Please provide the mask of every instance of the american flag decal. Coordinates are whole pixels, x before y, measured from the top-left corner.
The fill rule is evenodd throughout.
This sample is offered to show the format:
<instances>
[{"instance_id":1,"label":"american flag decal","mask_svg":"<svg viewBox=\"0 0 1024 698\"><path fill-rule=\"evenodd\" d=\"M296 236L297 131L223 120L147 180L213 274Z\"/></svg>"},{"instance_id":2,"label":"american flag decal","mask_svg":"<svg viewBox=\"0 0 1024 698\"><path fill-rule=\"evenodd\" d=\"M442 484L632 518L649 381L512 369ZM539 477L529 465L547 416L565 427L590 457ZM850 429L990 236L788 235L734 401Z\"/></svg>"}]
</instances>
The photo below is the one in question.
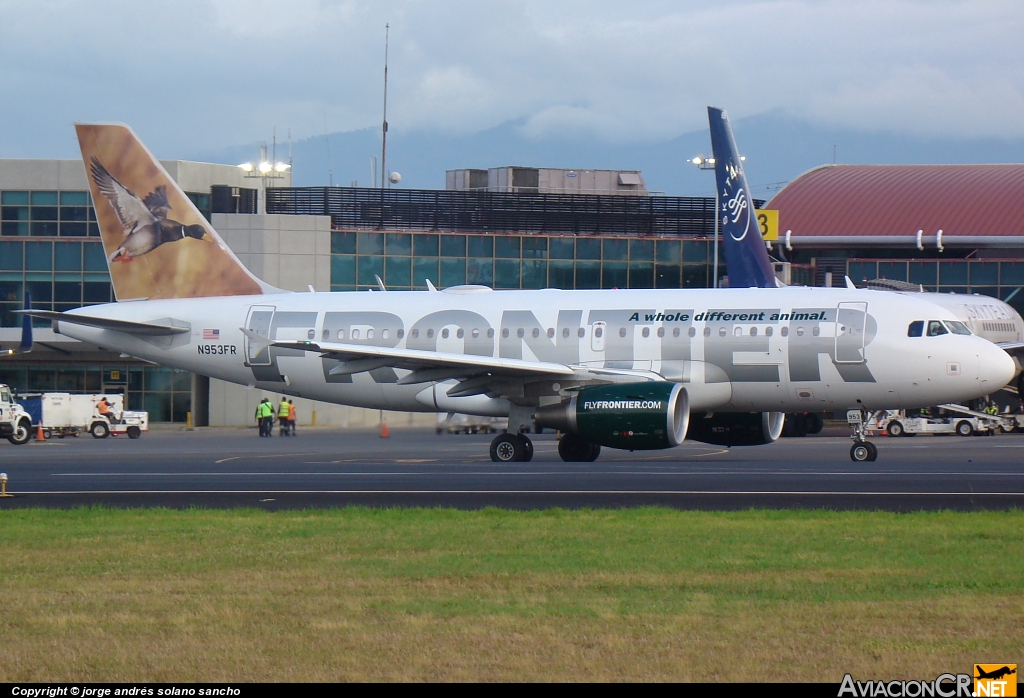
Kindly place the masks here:
<instances>
[{"instance_id":1,"label":"american flag decal","mask_svg":"<svg viewBox=\"0 0 1024 698\"><path fill-rule=\"evenodd\" d=\"M220 336L220 332L219 329L203 329L203 340L219 340Z\"/></svg>"}]
</instances>

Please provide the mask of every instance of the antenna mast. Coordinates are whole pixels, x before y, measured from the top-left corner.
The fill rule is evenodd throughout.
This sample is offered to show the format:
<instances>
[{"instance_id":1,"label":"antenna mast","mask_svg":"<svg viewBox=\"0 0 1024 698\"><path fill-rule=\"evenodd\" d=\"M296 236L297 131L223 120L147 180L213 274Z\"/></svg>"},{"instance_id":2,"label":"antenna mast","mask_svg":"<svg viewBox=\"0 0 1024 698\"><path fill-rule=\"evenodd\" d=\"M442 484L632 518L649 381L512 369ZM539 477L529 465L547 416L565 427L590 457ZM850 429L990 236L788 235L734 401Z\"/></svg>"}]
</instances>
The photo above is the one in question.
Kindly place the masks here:
<instances>
[{"instance_id":1,"label":"antenna mast","mask_svg":"<svg viewBox=\"0 0 1024 698\"><path fill-rule=\"evenodd\" d=\"M384 189L387 175L386 164L386 144L388 125L386 116L387 96L387 79L388 57L389 29L389 24L386 23L385 61L384 66L384 88L383 111L382 138L381 175L381 188Z\"/></svg>"}]
</instances>

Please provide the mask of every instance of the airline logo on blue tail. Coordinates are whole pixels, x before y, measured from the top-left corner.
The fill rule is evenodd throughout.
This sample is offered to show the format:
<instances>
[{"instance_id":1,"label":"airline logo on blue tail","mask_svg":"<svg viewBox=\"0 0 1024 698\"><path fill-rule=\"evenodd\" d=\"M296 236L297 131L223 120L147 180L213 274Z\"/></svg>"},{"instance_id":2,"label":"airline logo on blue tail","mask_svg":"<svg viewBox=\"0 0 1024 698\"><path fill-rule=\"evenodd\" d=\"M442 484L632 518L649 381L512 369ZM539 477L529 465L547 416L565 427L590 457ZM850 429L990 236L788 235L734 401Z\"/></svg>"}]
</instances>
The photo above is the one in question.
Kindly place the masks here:
<instances>
[{"instance_id":1,"label":"airline logo on blue tail","mask_svg":"<svg viewBox=\"0 0 1024 698\"><path fill-rule=\"evenodd\" d=\"M724 250L730 287L773 287L777 285L772 266L755 218L753 202L726 112L709 106L709 121L719 198L718 215L724 242Z\"/></svg>"}]
</instances>

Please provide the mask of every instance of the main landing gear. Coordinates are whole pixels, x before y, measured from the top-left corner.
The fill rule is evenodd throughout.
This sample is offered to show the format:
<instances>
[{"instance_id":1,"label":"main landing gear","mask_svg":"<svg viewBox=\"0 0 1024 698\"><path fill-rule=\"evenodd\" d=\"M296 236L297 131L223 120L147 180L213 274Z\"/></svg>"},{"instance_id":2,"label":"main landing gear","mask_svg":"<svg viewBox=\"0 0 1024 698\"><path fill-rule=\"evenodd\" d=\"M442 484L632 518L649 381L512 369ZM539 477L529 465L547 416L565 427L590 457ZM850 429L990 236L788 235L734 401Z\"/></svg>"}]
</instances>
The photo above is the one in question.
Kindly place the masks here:
<instances>
[{"instance_id":1,"label":"main landing gear","mask_svg":"<svg viewBox=\"0 0 1024 698\"><path fill-rule=\"evenodd\" d=\"M497 436L492 442L490 448L490 456L492 461L501 463L514 462L531 462L534 452L534 448L531 440L523 434L515 434L505 433Z\"/></svg>"},{"instance_id":2,"label":"main landing gear","mask_svg":"<svg viewBox=\"0 0 1024 698\"><path fill-rule=\"evenodd\" d=\"M852 460L856 462L873 461L877 459L878 452L876 446L866 440L868 427L881 414L877 412L861 411L859 423L854 424L854 433L851 437L854 441L850 451L850 456Z\"/></svg>"}]
</instances>

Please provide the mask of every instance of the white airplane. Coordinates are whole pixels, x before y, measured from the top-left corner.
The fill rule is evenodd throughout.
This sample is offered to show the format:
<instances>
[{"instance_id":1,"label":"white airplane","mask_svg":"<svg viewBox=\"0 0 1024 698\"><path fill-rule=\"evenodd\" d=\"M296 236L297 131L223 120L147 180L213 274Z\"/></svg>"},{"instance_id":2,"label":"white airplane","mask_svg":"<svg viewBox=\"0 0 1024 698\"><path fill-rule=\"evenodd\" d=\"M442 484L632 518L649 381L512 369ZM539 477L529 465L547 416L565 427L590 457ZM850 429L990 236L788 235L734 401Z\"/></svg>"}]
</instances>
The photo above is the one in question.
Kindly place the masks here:
<instances>
[{"instance_id":1,"label":"white airplane","mask_svg":"<svg viewBox=\"0 0 1024 698\"><path fill-rule=\"evenodd\" d=\"M565 461L592 461L604 447L634 450L671 448L688 439L729 446L768 444L780 437L785 411L910 408L975 399L1001 387L1013 376L1014 363L1002 349L974 335L949 311L911 296L851 288L494 291L477 285L411 292L292 293L271 287L249 273L130 129L122 125L77 125L117 302L64 312L24 311L51 320L56 332L145 360L273 392L374 409L509 416L509 430L492 441L490 455L497 462L530 460L534 447L522 431L533 425L563 430L558 450ZM768 264L763 244L740 246L746 235L759 236L746 180L738 157L721 158L717 175L723 192L727 256L755 251L743 264ZM735 155L735 146L724 111L711 117L714 143ZM874 460L878 450L858 432L850 454L854 460Z\"/></svg>"}]
</instances>

